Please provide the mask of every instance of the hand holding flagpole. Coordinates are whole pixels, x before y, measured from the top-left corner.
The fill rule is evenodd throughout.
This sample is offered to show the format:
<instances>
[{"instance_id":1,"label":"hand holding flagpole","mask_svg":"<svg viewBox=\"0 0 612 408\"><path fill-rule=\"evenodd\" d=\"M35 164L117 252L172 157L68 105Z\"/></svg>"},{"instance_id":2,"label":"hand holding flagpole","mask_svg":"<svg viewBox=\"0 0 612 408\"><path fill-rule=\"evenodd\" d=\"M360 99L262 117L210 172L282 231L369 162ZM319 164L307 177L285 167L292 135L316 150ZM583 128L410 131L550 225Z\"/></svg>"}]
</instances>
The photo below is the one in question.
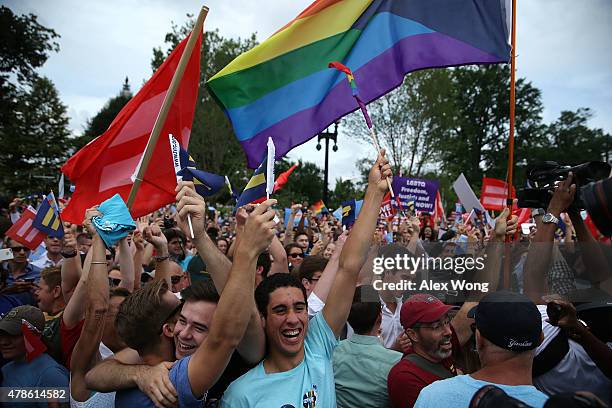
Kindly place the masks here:
<instances>
[{"instance_id":1,"label":"hand holding flagpole","mask_svg":"<svg viewBox=\"0 0 612 408\"><path fill-rule=\"evenodd\" d=\"M345 73L349 82L349 84L352 90L352 95L356 100L360 108L365 120L366 124L370 131L371 136L376 150L379 155L380 153L380 146L370 117L368 113L365 105L360 98L354 77L350 69L344 65L339 62L330 62L328 67L336 69ZM391 196L391 197L395 198L395 195L392 186L391 182L387 177L387 182Z\"/></svg>"}]
</instances>

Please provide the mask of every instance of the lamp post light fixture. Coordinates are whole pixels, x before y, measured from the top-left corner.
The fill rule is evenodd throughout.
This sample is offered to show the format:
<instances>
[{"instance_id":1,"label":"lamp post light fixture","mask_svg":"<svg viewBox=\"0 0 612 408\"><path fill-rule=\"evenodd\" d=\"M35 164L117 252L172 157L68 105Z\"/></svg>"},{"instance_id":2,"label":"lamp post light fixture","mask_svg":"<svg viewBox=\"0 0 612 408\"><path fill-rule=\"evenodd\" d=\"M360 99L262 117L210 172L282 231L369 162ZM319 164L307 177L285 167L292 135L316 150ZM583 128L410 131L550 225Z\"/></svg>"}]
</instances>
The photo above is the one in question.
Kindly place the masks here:
<instances>
[{"instance_id":1,"label":"lamp post light fixture","mask_svg":"<svg viewBox=\"0 0 612 408\"><path fill-rule=\"evenodd\" d=\"M321 140L325 140L325 156L324 177L323 200L327 205L328 201L328 185L329 163L329 142L331 139L334 143L333 148L332 148L335 153L338 149L337 143L338 129L339 121L333 123L333 130L330 131L331 126L324 131L318 134L318 142L315 148L320 151L322 147L321 144Z\"/></svg>"}]
</instances>

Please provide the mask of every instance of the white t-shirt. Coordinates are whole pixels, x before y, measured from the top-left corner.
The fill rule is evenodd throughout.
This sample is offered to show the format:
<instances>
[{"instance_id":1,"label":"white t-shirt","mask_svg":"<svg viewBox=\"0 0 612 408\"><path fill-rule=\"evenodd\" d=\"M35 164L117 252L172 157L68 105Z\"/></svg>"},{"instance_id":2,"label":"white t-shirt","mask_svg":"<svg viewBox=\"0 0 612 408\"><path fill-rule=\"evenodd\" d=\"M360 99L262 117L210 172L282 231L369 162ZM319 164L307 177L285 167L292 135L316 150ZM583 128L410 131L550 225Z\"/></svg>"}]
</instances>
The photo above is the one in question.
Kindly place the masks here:
<instances>
[{"instance_id":1,"label":"white t-shirt","mask_svg":"<svg viewBox=\"0 0 612 408\"><path fill-rule=\"evenodd\" d=\"M308 306L308 316L310 320L313 317L318 313L324 308L325 304L313 291L309 296L307 300ZM351 338L355 332L347 321L346 325L347 327L346 339Z\"/></svg>"},{"instance_id":2,"label":"white t-shirt","mask_svg":"<svg viewBox=\"0 0 612 408\"><path fill-rule=\"evenodd\" d=\"M393 314L382 299L380 299L382 307L381 334L384 346L391 349L394 345L397 339L403 332L403 328L400 321L400 313L403 302L402 297L394 299L396 300L396 308Z\"/></svg>"},{"instance_id":3,"label":"white t-shirt","mask_svg":"<svg viewBox=\"0 0 612 408\"><path fill-rule=\"evenodd\" d=\"M550 371L534 379L534 385L543 392L549 395L565 392L590 391L609 405L612 401L612 381L603 374L580 344L570 339L569 344L569 350L565 357ZM542 317L542 329L544 333L544 341L536 350L536 356L554 339L561 329L545 321L548 318L545 305L537 305Z\"/></svg>"}]
</instances>

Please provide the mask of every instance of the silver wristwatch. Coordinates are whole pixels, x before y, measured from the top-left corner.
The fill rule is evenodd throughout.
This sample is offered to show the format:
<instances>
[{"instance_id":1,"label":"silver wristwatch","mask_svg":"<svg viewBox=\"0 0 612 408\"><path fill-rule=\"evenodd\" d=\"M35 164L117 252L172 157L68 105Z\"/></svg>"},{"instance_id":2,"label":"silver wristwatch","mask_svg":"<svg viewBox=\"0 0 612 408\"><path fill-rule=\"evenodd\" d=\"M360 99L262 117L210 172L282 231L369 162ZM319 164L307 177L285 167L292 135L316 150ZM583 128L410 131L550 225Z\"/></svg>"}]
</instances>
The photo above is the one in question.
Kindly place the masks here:
<instances>
[{"instance_id":1,"label":"silver wristwatch","mask_svg":"<svg viewBox=\"0 0 612 408\"><path fill-rule=\"evenodd\" d=\"M552 214L551 213L547 213L543 216L542 221L545 224L553 224L557 225L559 221L559 219Z\"/></svg>"}]
</instances>

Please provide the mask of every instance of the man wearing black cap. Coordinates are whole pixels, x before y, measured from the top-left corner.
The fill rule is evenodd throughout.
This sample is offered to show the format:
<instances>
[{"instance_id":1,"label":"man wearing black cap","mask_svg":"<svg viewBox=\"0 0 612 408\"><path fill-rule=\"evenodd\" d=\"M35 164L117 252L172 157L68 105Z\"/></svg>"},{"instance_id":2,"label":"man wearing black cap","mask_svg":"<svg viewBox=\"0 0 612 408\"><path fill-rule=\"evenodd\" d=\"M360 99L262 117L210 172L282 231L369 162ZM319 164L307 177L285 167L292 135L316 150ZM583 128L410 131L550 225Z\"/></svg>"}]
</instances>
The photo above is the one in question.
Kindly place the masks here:
<instances>
[{"instance_id":1,"label":"man wearing black cap","mask_svg":"<svg viewBox=\"0 0 612 408\"><path fill-rule=\"evenodd\" d=\"M470 375L462 375L433 383L422 389L414 407L463 406L468 406L473 395L485 385L493 384L501 388L509 395L533 407L543 407L548 397L532 385L532 367L535 350L542 339L540 314L535 304L523 295L501 291L491 293L482 298L480 302L468 315L475 317L476 335L476 345L482 366L480 370Z\"/></svg>"},{"instance_id":2,"label":"man wearing black cap","mask_svg":"<svg viewBox=\"0 0 612 408\"><path fill-rule=\"evenodd\" d=\"M45 324L44 314L38 308L28 305L24 305L13 308L0 321L0 351L4 359L11 361L2 367L2 387L20 388L29 387L50 387L55 388L68 387L69 379L69 374L66 368L57 363L54 359L44 352L36 356L29 354L26 350L26 339L21 326L27 326L32 335L40 338ZM54 406L51 402L49 406Z\"/></svg>"}]
</instances>

